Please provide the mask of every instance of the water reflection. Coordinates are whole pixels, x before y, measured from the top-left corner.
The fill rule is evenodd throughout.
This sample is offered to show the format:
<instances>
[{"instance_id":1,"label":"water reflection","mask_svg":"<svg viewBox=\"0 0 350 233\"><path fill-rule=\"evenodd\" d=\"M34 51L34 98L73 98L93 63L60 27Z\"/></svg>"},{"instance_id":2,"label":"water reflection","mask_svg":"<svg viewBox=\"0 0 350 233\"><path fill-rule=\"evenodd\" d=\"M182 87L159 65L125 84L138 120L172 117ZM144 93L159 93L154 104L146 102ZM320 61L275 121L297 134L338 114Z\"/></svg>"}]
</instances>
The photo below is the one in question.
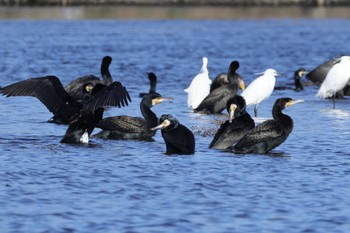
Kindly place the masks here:
<instances>
[{"instance_id":1,"label":"water reflection","mask_svg":"<svg viewBox=\"0 0 350 233\"><path fill-rule=\"evenodd\" d=\"M215 7L211 6L188 6L184 7L176 6L84 6L80 7L0 7L0 19L18 19L22 18L31 19L254 19L277 18L349 18L348 7L317 7L313 8L293 7L229 7L219 6Z\"/></svg>"}]
</instances>

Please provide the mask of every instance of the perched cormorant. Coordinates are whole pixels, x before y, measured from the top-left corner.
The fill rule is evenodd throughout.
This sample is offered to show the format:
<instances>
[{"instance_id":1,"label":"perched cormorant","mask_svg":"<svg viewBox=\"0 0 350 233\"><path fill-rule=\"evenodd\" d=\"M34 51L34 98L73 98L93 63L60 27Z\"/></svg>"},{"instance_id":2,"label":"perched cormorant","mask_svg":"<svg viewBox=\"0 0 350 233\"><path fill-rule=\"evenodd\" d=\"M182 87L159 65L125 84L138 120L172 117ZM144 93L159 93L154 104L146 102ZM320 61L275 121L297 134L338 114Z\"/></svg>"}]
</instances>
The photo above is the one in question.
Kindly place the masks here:
<instances>
[{"instance_id":1,"label":"perched cormorant","mask_svg":"<svg viewBox=\"0 0 350 233\"><path fill-rule=\"evenodd\" d=\"M307 74L307 78L316 83L321 85L319 90L316 96L323 98L332 98L333 102L333 108L335 108L335 98L343 98L344 95L348 95L350 83L350 56L342 56L337 59L330 60L322 64Z\"/></svg>"},{"instance_id":2,"label":"perched cormorant","mask_svg":"<svg viewBox=\"0 0 350 233\"><path fill-rule=\"evenodd\" d=\"M228 72L228 78L230 82L229 84L220 87L215 89L202 101L198 107L194 109L194 112L209 114L213 114L222 112L225 109L227 101L232 97L236 95L239 87L243 90L245 89L243 80L238 79L238 76L236 75L236 71L239 67L239 63L237 61L233 61L230 65Z\"/></svg>"},{"instance_id":3,"label":"perched cormorant","mask_svg":"<svg viewBox=\"0 0 350 233\"><path fill-rule=\"evenodd\" d=\"M166 154L170 155L173 154L195 154L195 138L192 132L188 128L183 125L179 123L179 121L169 114L165 114L160 117L159 122L161 124L151 129L154 130L161 129L161 133L166 145Z\"/></svg>"},{"instance_id":4,"label":"perched cormorant","mask_svg":"<svg viewBox=\"0 0 350 233\"><path fill-rule=\"evenodd\" d=\"M188 106L192 109L196 109L206 96L209 94L210 90L210 86L212 82L210 78L209 77L209 73L207 67L208 63L208 59L207 57L203 57L203 64L199 74L196 75L193 79L189 87L187 89L183 90L188 93L187 102Z\"/></svg>"},{"instance_id":5,"label":"perched cormorant","mask_svg":"<svg viewBox=\"0 0 350 233\"><path fill-rule=\"evenodd\" d=\"M251 117L246 111L246 106L244 98L238 95L230 98L227 102L226 108L229 115L229 120L227 120L220 126L208 148L221 149L229 149L249 131L256 126L255 125L254 121Z\"/></svg>"},{"instance_id":6,"label":"perched cormorant","mask_svg":"<svg viewBox=\"0 0 350 233\"><path fill-rule=\"evenodd\" d=\"M93 75L89 75L78 78L70 82L65 88L66 92L75 100L79 102L83 100L83 93L81 92L83 84L86 83L90 83L94 86L98 83L102 84L107 85L111 84L113 81L112 77L109 71L109 67L113 59L109 56L105 56L102 60L100 69L101 75L103 79L102 80L99 78Z\"/></svg>"},{"instance_id":7,"label":"perched cormorant","mask_svg":"<svg viewBox=\"0 0 350 233\"><path fill-rule=\"evenodd\" d=\"M276 100L272 110L273 119L265 121L258 125L241 138L233 147L232 150L234 153L243 154L251 153L262 154L266 153L283 143L287 138L292 131L293 127L293 121L291 117L282 113L283 109L296 103L302 102L302 100L293 100L290 98L280 98Z\"/></svg>"},{"instance_id":8,"label":"perched cormorant","mask_svg":"<svg viewBox=\"0 0 350 233\"><path fill-rule=\"evenodd\" d=\"M270 96L274 90L276 79L275 77L279 75L274 69L268 69L261 73L263 74L251 82L247 88L241 93L241 96L245 99L247 107L253 105L255 105L254 110L254 114L256 118L257 116L259 103L261 102Z\"/></svg>"},{"instance_id":9,"label":"perched cormorant","mask_svg":"<svg viewBox=\"0 0 350 233\"><path fill-rule=\"evenodd\" d=\"M229 84L230 82L228 78L228 74L226 73L220 73L220 74L216 76L212 83L210 87L210 92L211 92L217 88L218 88L225 85ZM243 79L240 74L236 73L234 75L237 80L242 80L243 82Z\"/></svg>"},{"instance_id":10,"label":"perched cormorant","mask_svg":"<svg viewBox=\"0 0 350 233\"><path fill-rule=\"evenodd\" d=\"M140 109L142 114L144 118L140 117L124 116L120 116L108 117L101 120L97 125L98 129L99 128L103 130L94 136L95 137L106 139L123 140L142 140L151 141L156 132L150 129L158 125L158 118L155 113L150 108L162 102L167 100L171 100L171 98L165 98L157 93L152 93L144 96L140 104Z\"/></svg>"},{"instance_id":11,"label":"perched cormorant","mask_svg":"<svg viewBox=\"0 0 350 233\"><path fill-rule=\"evenodd\" d=\"M141 98L149 94L153 94L156 93L157 77L154 73L150 72L152 73L146 73L148 74L148 78L150 83L150 88L148 93L141 93L140 92L139 97L141 97Z\"/></svg>"},{"instance_id":12,"label":"perched cormorant","mask_svg":"<svg viewBox=\"0 0 350 233\"><path fill-rule=\"evenodd\" d=\"M87 143L88 137L91 133L102 116L104 110L103 107L110 106L117 106L119 107L128 105L128 101L131 101L130 97L125 87L124 87L118 82L114 82L108 86L104 86L103 84L96 84L94 88L91 92L91 97L82 103L75 101L65 90L59 79L55 76L44 76L46 77L33 78L21 81L7 86L0 89L0 93L7 96L5 97L16 96L32 96L38 98L47 108L51 112L56 116L68 122L69 126L66 133L61 142L68 143Z\"/></svg>"},{"instance_id":13,"label":"perched cormorant","mask_svg":"<svg viewBox=\"0 0 350 233\"><path fill-rule=\"evenodd\" d=\"M294 79L294 88L290 87L282 86L275 86L274 90L291 90L300 91L304 90L304 85L301 80L302 78L307 72L304 68L300 68L294 72L293 81ZM308 84L306 85L311 85L309 84Z\"/></svg>"}]
</instances>

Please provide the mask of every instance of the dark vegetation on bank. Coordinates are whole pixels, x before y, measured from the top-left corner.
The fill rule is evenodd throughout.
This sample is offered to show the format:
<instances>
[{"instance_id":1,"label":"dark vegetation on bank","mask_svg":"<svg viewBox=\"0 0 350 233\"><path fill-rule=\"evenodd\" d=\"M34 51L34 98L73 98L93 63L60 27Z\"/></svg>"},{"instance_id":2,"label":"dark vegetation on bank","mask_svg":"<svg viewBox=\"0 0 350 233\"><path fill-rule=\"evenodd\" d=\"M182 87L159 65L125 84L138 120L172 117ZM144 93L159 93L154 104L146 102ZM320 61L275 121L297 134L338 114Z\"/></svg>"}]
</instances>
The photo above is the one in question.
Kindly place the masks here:
<instances>
[{"instance_id":1,"label":"dark vegetation on bank","mask_svg":"<svg viewBox=\"0 0 350 233\"><path fill-rule=\"evenodd\" d=\"M172 6L170 5L179 6L224 6L241 7L264 6L297 6L306 7L329 6L350 6L350 0L0 0L0 6L83 6L109 5L113 5L154 6Z\"/></svg>"}]
</instances>

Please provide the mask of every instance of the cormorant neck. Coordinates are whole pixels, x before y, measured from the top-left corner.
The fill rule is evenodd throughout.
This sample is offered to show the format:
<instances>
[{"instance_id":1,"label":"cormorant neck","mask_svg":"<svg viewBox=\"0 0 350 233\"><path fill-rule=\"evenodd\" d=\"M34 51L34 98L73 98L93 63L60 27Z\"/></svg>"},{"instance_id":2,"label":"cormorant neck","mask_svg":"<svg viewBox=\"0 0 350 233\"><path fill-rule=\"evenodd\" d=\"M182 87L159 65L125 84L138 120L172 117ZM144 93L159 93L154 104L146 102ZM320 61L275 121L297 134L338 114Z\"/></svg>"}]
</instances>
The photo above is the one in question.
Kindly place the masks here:
<instances>
[{"instance_id":1,"label":"cormorant neck","mask_svg":"<svg viewBox=\"0 0 350 233\"><path fill-rule=\"evenodd\" d=\"M149 94L153 94L156 93L156 81L150 81L150 85Z\"/></svg>"},{"instance_id":2,"label":"cormorant neck","mask_svg":"<svg viewBox=\"0 0 350 233\"><path fill-rule=\"evenodd\" d=\"M301 81L301 76L300 78L298 74L295 74L294 78L295 88L297 91L303 90L304 89L302 84Z\"/></svg>"},{"instance_id":3,"label":"cormorant neck","mask_svg":"<svg viewBox=\"0 0 350 233\"><path fill-rule=\"evenodd\" d=\"M292 118L287 115L282 113L282 111L284 108L282 110L280 106L274 106L272 112L273 118L278 121L283 125L285 130L289 133L292 131L293 126L293 122Z\"/></svg>"},{"instance_id":4,"label":"cormorant neck","mask_svg":"<svg viewBox=\"0 0 350 233\"><path fill-rule=\"evenodd\" d=\"M112 77L109 70L109 65L104 64L104 65L101 66L101 74L104 81L106 85L108 85L112 83L113 81Z\"/></svg>"},{"instance_id":5,"label":"cormorant neck","mask_svg":"<svg viewBox=\"0 0 350 233\"><path fill-rule=\"evenodd\" d=\"M156 115L147 104L142 101L141 100L140 108L141 112L149 127L150 128L156 127L158 124L158 117Z\"/></svg>"},{"instance_id":6,"label":"cormorant neck","mask_svg":"<svg viewBox=\"0 0 350 233\"><path fill-rule=\"evenodd\" d=\"M238 83L237 79L235 75L237 74L233 73L235 74L228 73L227 76L229 83L230 84L234 83L237 84L238 84Z\"/></svg>"}]
</instances>

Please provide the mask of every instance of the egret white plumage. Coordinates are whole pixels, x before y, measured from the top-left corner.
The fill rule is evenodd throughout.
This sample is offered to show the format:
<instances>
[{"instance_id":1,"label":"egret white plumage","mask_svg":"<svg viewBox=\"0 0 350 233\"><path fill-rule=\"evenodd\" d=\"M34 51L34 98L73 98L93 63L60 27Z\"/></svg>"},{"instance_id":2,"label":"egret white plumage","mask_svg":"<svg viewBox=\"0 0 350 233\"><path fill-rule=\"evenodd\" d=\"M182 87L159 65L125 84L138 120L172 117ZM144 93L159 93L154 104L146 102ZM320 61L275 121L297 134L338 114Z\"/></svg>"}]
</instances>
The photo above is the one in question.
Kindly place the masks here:
<instances>
[{"instance_id":1,"label":"egret white plumage","mask_svg":"<svg viewBox=\"0 0 350 233\"><path fill-rule=\"evenodd\" d=\"M206 96L209 94L210 90L210 86L212 82L210 78L209 77L209 73L207 67L208 63L208 59L207 57L203 57L203 64L199 74L196 75L192 81L189 87L187 89L183 90L188 93L187 103L190 108L195 109L196 109Z\"/></svg>"},{"instance_id":2,"label":"egret white plumage","mask_svg":"<svg viewBox=\"0 0 350 233\"><path fill-rule=\"evenodd\" d=\"M333 103L333 108L335 108L335 95L338 91L343 89L347 84L350 80L350 56L342 56L342 57L334 61L334 64L327 74L324 81L323 81L319 90L316 96L322 98L327 98L332 97Z\"/></svg>"},{"instance_id":3,"label":"egret white plumage","mask_svg":"<svg viewBox=\"0 0 350 233\"><path fill-rule=\"evenodd\" d=\"M249 85L241 94L241 96L245 99L247 107L253 105L255 105L254 112L256 118L257 116L258 106L260 102L261 102L267 98L271 95L274 89L276 80L275 77L279 75L276 70L272 69L268 69L263 72L261 76L252 81Z\"/></svg>"}]
</instances>

